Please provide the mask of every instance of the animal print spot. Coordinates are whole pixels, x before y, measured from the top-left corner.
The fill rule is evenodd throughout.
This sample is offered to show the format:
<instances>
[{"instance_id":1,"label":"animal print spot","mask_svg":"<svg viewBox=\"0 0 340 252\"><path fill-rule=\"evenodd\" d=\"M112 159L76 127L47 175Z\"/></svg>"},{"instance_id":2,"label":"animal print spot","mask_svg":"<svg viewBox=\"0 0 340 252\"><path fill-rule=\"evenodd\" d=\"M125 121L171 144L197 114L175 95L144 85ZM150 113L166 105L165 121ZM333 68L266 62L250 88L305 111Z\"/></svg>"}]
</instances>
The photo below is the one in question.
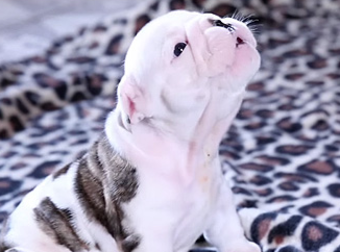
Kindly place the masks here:
<instances>
[{"instance_id":1,"label":"animal print spot","mask_svg":"<svg viewBox=\"0 0 340 252\"><path fill-rule=\"evenodd\" d=\"M274 166L281 165L285 165L291 162L288 159L279 157L264 155L261 155L256 157L256 159L261 160L261 162L265 163L265 164Z\"/></svg>"},{"instance_id":2,"label":"animal print spot","mask_svg":"<svg viewBox=\"0 0 340 252\"><path fill-rule=\"evenodd\" d=\"M335 222L337 225L338 227L340 223L340 214L337 215L333 215L328 218L327 219L328 222Z\"/></svg>"},{"instance_id":3,"label":"animal print spot","mask_svg":"<svg viewBox=\"0 0 340 252\"><path fill-rule=\"evenodd\" d=\"M250 183L254 184L258 186L266 185L272 183L272 180L264 176L259 175L255 175L257 176L252 177L250 181Z\"/></svg>"},{"instance_id":4,"label":"animal print spot","mask_svg":"<svg viewBox=\"0 0 340 252\"><path fill-rule=\"evenodd\" d=\"M252 122L246 125L244 128L250 130L255 130L263 128L265 125L266 127L266 123L263 121L259 121L257 122Z\"/></svg>"},{"instance_id":5,"label":"animal print spot","mask_svg":"<svg viewBox=\"0 0 340 252\"><path fill-rule=\"evenodd\" d=\"M3 113L0 107L0 119L3 119L4 117Z\"/></svg>"},{"instance_id":6,"label":"animal print spot","mask_svg":"<svg viewBox=\"0 0 340 252\"><path fill-rule=\"evenodd\" d=\"M38 105L40 101L40 96L37 94L33 92L29 91L25 91L24 93L24 97L33 105Z\"/></svg>"},{"instance_id":7,"label":"animal print spot","mask_svg":"<svg viewBox=\"0 0 340 252\"><path fill-rule=\"evenodd\" d=\"M58 85L55 89L57 95L59 99L64 100L66 99L67 89L67 84L65 82L61 82L60 85Z\"/></svg>"},{"instance_id":8,"label":"animal print spot","mask_svg":"<svg viewBox=\"0 0 340 252\"><path fill-rule=\"evenodd\" d=\"M17 116L13 115L9 117L9 121L11 125L11 126L14 130L15 131L20 131L24 129L24 126L20 119Z\"/></svg>"},{"instance_id":9,"label":"animal print spot","mask_svg":"<svg viewBox=\"0 0 340 252\"><path fill-rule=\"evenodd\" d=\"M303 252L297 248L293 246L289 245L290 246L286 246L279 249L278 252Z\"/></svg>"},{"instance_id":10,"label":"animal print spot","mask_svg":"<svg viewBox=\"0 0 340 252\"><path fill-rule=\"evenodd\" d=\"M294 156L302 155L307 153L308 150L312 148L312 147L304 145L281 145L283 146L279 146L276 148L276 152L284 154L288 154Z\"/></svg>"},{"instance_id":11,"label":"animal print spot","mask_svg":"<svg viewBox=\"0 0 340 252\"><path fill-rule=\"evenodd\" d=\"M183 0L172 0L170 3L170 9L173 10L185 9L185 1Z\"/></svg>"},{"instance_id":12,"label":"animal print spot","mask_svg":"<svg viewBox=\"0 0 340 252\"><path fill-rule=\"evenodd\" d=\"M285 79L294 81L295 80L301 79L305 74L303 73L294 73L290 74L287 74L283 77L285 77Z\"/></svg>"},{"instance_id":13,"label":"animal print spot","mask_svg":"<svg viewBox=\"0 0 340 252\"><path fill-rule=\"evenodd\" d=\"M39 106L42 110L46 111L50 111L57 110L59 107L52 102L44 102Z\"/></svg>"},{"instance_id":14,"label":"animal print spot","mask_svg":"<svg viewBox=\"0 0 340 252\"><path fill-rule=\"evenodd\" d=\"M300 223L302 219L302 216L296 215L292 216L288 220L273 227L269 233L268 238L268 243L272 243L273 241L278 245L282 243L283 243L285 237L294 235L294 233L296 229Z\"/></svg>"},{"instance_id":15,"label":"animal print spot","mask_svg":"<svg viewBox=\"0 0 340 252\"><path fill-rule=\"evenodd\" d=\"M326 244L330 243L332 241L337 237L339 233L315 221L311 221L306 224L302 231L301 237L302 239L302 248L308 251L317 251L323 246Z\"/></svg>"},{"instance_id":16,"label":"animal print spot","mask_svg":"<svg viewBox=\"0 0 340 252\"><path fill-rule=\"evenodd\" d=\"M253 117L254 114L252 110L248 109L242 109L238 112L237 117L237 119L239 119L243 120L248 119L252 117Z\"/></svg>"},{"instance_id":17,"label":"animal print spot","mask_svg":"<svg viewBox=\"0 0 340 252\"><path fill-rule=\"evenodd\" d=\"M240 208L257 208L258 206L257 207L258 201L256 200L244 200L237 206Z\"/></svg>"},{"instance_id":18,"label":"animal print spot","mask_svg":"<svg viewBox=\"0 0 340 252\"><path fill-rule=\"evenodd\" d=\"M279 110L286 111L290 111L296 109L296 107L291 103L285 103L287 104L283 104L278 107Z\"/></svg>"},{"instance_id":19,"label":"animal print spot","mask_svg":"<svg viewBox=\"0 0 340 252\"><path fill-rule=\"evenodd\" d=\"M78 91L74 93L71 98L71 102L78 102L86 99L85 95L81 92Z\"/></svg>"},{"instance_id":20,"label":"animal print spot","mask_svg":"<svg viewBox=\"0 0 340 252\"><path fill-rule=\"evenodd\" d=\"M315 182L319 181L318 180L311 176L306 174L296 173L291 173L277 172L279 173L275 173L274 176L276 178L284 178L288 180L297 182L301 183L305 183L310 181Z\"/></svg>"},{"instance_id":21,"label":"animal print spot","mask_svg":"<svg viewBox=\"0 0 340 252\"><path fill-rule=\"evenodd\" d=\"M150 17L147 15L142 15L140 16L136 19L135 28L134 34L136 35L147 23L151 21Z\"/></svg>"},{"instance_id":22,"label":"animal print spot","mask_svg":"<svg viewBox=\"0 0 340 252\"><path fill-rule=\"evenodd\" d=\"M340 74L335 72L331 73L328 73L326 76L333 80L336 80L340 78Z\"/></svg>"},{"instance_id":23,"label":"animal print spot","mask_svg":"<svg viewBox=\"0 0 340 252\"><path fill-rule=\"evenodd\" d=\"M336 198L340 198L340 183L333 183L329 185L328 184L327 188L330 195Z\"/></svg>"},{"instance_id":24,"label":"animal print spot","mask_svg":"<svg viewBox=\"0 0 340 252\"><path fill-rule=\"evenodd\" d=\"M215 6L210 12L218 16L223 17L229 14L234 13L235 13L236 9L233 5L227 4L220 4L216 6Z\"/></svg>"},{"instance_id":25,"label":"animal print spot","mask_svg":"<svg viewBox=\"0 0 340 252\"><path fill-rule=\"evenodd\" d=\"M76 57L69 58L68 57L67 62L78 64L82 64L93 63L97 60L91 57L85 56L78 56Z\"/></svg>"},{"instance_id":26,"label":"animal print spot","mask_svg":"<svg viewBox=\"0 0 340 252\"><path fill-rule=\"evenodd\" d=\"M305 83L310 86L320 86L324 85L324 82L322 81L318 81L312 80L314 81L306 81Z\"/></svg>"},{"instance_id":27,"label":"animal print spot","mask_svg":"<svg viewBox=\"0 0 340 252\"><path fill-rule=\"evenodd\" d=\"M297 191L301 188L294 183L289 181L285 181L287 182L283 182L278 185L279 188L285 191Z\"/></svg>"},{"instance_id":28,"label":"animal print spot","mask_svg":"<svg viewBox=\"0 0 340 252\"><path fill-rule=\"evenodd\" d=\"M59 159L54 161L48 161L44 162L37 166L36 167L29 175L26 176L37 178L44 178L52 173L60 163Z\"/></svg>"},{"instance_id":29,"label":"animal print spot","mask_svg":"<svg viewBox=\"0 0 340 252\"><path fill-rule=\"evenodd\" d=\"M44 88L56 87L60 85L63 81L57 79L44 73L37 73L33 75L33 77L40 86Z\"/></svg>"},{"instance_id":30,"label":"animal print spot","mask_svg":"<svg viewBox=\"0 0 340 252\"><path fill-rule=\"evenodd\" d=\"M151 8L151 9L155 11L158 10L159 6L159 2L157 1L149 7Z\"/></svg>"},{"instance_id":31,"label":"animal print spot","mask_svg":"<svg viewBox=\"0 0 340 252\"><path fill-rule=\"evenodd\" d=\"M277 140L273 137L265 136L257 136L256 139L257 145L264 145L272 143L276 141Z\"/></svg>"},{"instance_id":32,"label":"animal print spot","mask_svg":"<svg viewBox=\"0 0 340 252\"><path fill-rule=\"evenodd\" d=\"M1 177L0 180L0 196L2 195L6 195L8 193L12 192L20 187L22 183L21 181L13 180L11 178L7 177Z\"/></svg>"},{"instance_id":33,"label":"animal print spot","mask_svg":"<svg viewBox=\"0 0 340 252\"><path fill-rule=\"evenodd\" d=\"M304 49L294 49L296 50L291 50L284 53L283 56L286 57L290 58L304 56L302 55L307 55L309 54L308 51L307 51Z\"/></svg>"},{"instance_id":34,"label":"animal print spot","mask_svg":"<svg viewBox=\"0 0 340 252\"><path fill-rule=\"evenodd\" d=\"M277 125L278 127L287 132L292 133L299 131L302 127L303 126L299 123L297 123L291 122L290 118L285 118L281 120L277 123Z\"/></svg>"},{"instance_id":35,"label":"animal print spot","mask_svg":"<svg viewBox=\"0 0 340 252\"><path fill-rule=\"evenodd\" d=\"M261 118L265 119L273 117L273 111L266 109L260 109L262 110L258 110L255 114Z\"/></svg>"},{"instance_id":36,"label":"animal print spot","mask_svg":"<svg viewBox=\"0 0 340 252\"><path fill-rule=\"evenodd\" d=\"M305 206L304 206L299 209L300 212L306 215L313 217L317 217L323 214L327 211L327 208L329 208L333 206L333 205L323 201L317 201Z\"/></svg>"},{"instance_id":37,"label":"animal print spot","mask_svg":"<svg viewBox=\"0 0 340 252\"><path fill-rule=\"evenodd\" d=\"M273 49L275 49L280 46L286 44L288 44L290 41L286 39L280 38L269 38L268 43L268 48ZM276 60L277 58L280 62L283 58L284 57L276 57Z\"/></svg>"},{"instance_id":38,"label":"animal print spot","mask_svg":"<svg viewBox=\"0 0 340 252\"><path fill-rule=\"evenodd\" d=\"M18 97L16 100L15 98L16 105L20 112L26 115L30 113L30 112L24 104Z\"/></svg>"},{"instance_id":39,"label":"animal print spot","mask_svg":"<svg viewBox=\"0 0 340 252\"><path fill-rule=\"evenodd\" d=\"M322 58L318 57L317 56L314 60L310 61L309 61L306 63L308 67L309 66L312 69L316 69L325 68L327 65L327 59Z\"/></svg>"},{"instance_id":40,"label":"animal print spot","mask_svg":"<svg viewBox=\"0 0 340 252\"><path fill-rule=\"evenodd\" d=\"M326 161L314 160L304 165L298 167L298 170L301 171L323 175L329 175L333 173L335 169L335 168L334 164L330 161Z\"/></svg>"},{"instance_id":41,"label":"animal print spot","mask_svg":"<svg viewBox=\"0 0 340 252\"><path fill-rule=\"evenodd\" d=\"M269 203L276 203L289 202L297 200L297 198L293 196L289 195L281 195L283 196L278 196L271 198L265 202Z\"/></svg>"},{"instance_id":42,"label":"animal print spot","mask_svg":"<svg viewBox=\"0 0 340 252\"><path fill-rule=\"evenodd\" d=\"M309 188L304 192L303 197L305 198L309 198L314 196L319 195L319 189L317 188Z\"/></svg>"},{"instance_id":43,"label":"animal print spot","mask_svg":"<svg viewBox=\"0 0 340 252\"><path fill-rule=\"evenodd\" d=\"M251 83L247 86L247 90L252 91L261 91L263 90L265 85L264 84L263 82L253 82L255 83Z\"/></svg>"},{"instance_id":44,"label":"animal print spot","mask_svg":"<svg viewBox=\"0 0 340 252\"><path fill-rule=\"evenodd\" d=\"M275 220L275 219L277 215L276 213L265 213L260 215L253 221L253 222L250 229L250 234L252 239L255 243L260 244L260 242L267 234L270 228L270 225L273 220Z\"/></svg>"},{"instance_id":45,"label":"animal print spot","mask_svg":"<svg viewBox=\"0 0 340 252\"><path fill-rule=\"evenodd\" d=\"M5 98L1 98L0 100L0 103L2 103L6 105L12 105L13 103L11 99L9 98L3 97Z\"/></svg>"},{"instance_id":46,"label":"animal print spot","mask_svg":"<svg viewBox=\"0 0 340 252\"><path fill-rule=\"evenodd\" d=\"M93 29L93 32L98 33L104 32L107 31L107 27L106 26L102 24L100 24L96 25Z\"/></svg>"},{"instance_id":47,"label":"animal print spot","mask_svg":"<svg viewBox=\"0 0 340 252\"><path fill-rule=\"evenodd\" d=\"M239 168L247 170L257 171L262 172L268 172L272 170L274 168L271 166L260 164L259 164L252 162L248 162L250 163L246 163L239 165Z\"/></svg>"},{"instance_id":48,"label":"animal print spot","mask_svg":"<svg viewBox=\"0 0 340 252\"><path fill-rule=\"evenodd\" d=\"M5 139L9 137L9 132L8 134L7 130L3 129L1 130L0 131L0 139Z\"/></svg>"},{"instance_id":49,"label":"animal print spot","mask_svg":"<svg viewBox=\"0 0 340 252\"><path fill-rule=\"evenodd\" d=\"M105 81L107 81L107 79L105 76L96 74L97 75L87 76L86 77L86 86L90 93L95 96L100 94L102 90L104 80Z\"/></svg>"},{"instance_id":50,"label":"animal print spot","mask_svg":"<svg viewBox=\"0 0 340 252\"><path fill-rule=\"evenodd\" d=\"M329 125L325 120L321 119L319 121L318 119L312 127L312 129L319 131L323 131L329 129Z\"/></svg>"},{"instance_id":51,"label":"animal print spot","mask_svg":"<svg viewBox=\"0 0 340 252\"><path fill-rule=\"evenodd\" d=\"M326 145L324 146L326 150L331 152L335 152L339 151L339 148L337 146L333 145L329 144L331 145Z\"/></svg>"},{"instance_id":52,"label":"animal print spot","mask_svg":"<svg viewBox=\"0 0 340 252\"><path fill-rule=\"evenodd\" d=\"M251 196L252 194L252 193L245 189L241 187L235 186L232 188L232 190L234 194L241 194Z\"/></svg>"},{"instance_id":53,"label":"animal print spot","mask_svg":"<svg viewBox=\"0 0 340 252\"><path fill-rule=\"evenodd\" d=\"M118 53L119 51L120 44L122 39L123 39L123 35L121 34L120 34L113 37L108 44L107 49L106 47L105 54L108 55L114 55Z\"/></svg>"},{"instance_id":54,"label":"animal print spot","mask_svg":"<svg viewBox=\"0 0 340 252\"><path fill-rule=\"evenodd\" d=\"M263 189L259 189L253 190L256 194L262 197L264 197L268 196L273 193L273 190L270 188L267 188Z\"/></svg>"},{"instance_id":55,"label":"animal print spot","mask_svg":"<svg viewBox=\"0 0 340 252\"><path fill-rule=\"evenodd\" d=\"M192 2L194 3L196 7L201 8L203 7L203 4L208 0L193 0Z\"/></svg>"}]
</instances>

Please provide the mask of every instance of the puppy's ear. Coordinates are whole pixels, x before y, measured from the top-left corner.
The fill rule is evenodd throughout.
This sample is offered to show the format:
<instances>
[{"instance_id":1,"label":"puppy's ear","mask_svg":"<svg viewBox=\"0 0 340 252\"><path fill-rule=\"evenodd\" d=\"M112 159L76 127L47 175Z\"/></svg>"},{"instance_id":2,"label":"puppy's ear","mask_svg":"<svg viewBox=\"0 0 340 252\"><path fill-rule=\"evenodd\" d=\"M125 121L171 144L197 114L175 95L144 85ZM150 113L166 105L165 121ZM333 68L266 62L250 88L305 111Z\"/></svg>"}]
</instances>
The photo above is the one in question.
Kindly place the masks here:
<instances>
[{"instance_id":1,"label":"puppy's ear","mask_svg":"<svg viewBox=\"0 0 340 252\"><path fill-rule=\"evenodd\" d=\"M119 90L118 88L119 97L119 101L121 104L123 111L128 117L129 123L136 124L145 118L145 110L144 112L145 104L145 98L141 88L136 83L132 78L126 77L124 76L119 84Z\"/></svg>"}]
</instances>

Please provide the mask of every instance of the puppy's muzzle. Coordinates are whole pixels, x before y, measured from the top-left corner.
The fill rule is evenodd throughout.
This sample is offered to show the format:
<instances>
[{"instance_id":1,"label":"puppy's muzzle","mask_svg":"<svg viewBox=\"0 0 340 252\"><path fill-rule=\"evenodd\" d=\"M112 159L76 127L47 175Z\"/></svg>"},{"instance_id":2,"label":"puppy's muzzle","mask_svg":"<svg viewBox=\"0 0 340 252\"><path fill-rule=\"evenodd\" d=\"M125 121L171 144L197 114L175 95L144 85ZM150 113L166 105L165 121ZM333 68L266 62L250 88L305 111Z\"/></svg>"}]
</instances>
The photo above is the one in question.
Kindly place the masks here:
<instances>
[{"instance_id":1,"label":"puppy's muzzle","mask_svg":"<svg viewBox=\"0 0 340 252\"><path fill-rule=\"evenodd\" d=\"M224 23L220 20L212 20L212 24L215 26L222 27L233 33L234 31L235 33L236 29L232 24L228 23ZM242 44L244 44L244 42L242 38L238 37L237 36L236 45L237 47Z\"/></svg>"}]
</instances>

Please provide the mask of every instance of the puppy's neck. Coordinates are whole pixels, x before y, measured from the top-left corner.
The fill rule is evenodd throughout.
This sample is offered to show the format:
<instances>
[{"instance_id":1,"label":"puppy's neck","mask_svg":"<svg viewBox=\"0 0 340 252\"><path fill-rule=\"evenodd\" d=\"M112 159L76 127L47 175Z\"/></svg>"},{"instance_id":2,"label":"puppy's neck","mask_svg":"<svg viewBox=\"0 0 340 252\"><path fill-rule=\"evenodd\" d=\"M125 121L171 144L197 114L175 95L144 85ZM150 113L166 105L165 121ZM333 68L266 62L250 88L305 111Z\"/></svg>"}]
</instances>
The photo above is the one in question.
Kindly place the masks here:
<instances>
[{"instance_id":1,"label":"puppy's neck","mask_svg":"<svg viewBox=\"0 0 340 252\"><path fill-rule=\"evenodd\" d=\"M155 169L158 171L166 173L181 173L181 177L187 180L195 176L197 167L209 166L209 163L215 162L218 157L218 149L219 143L224 133L229 126L228 121L221 121L217 123L211 123L209 118L202 118L201 124L197 126L192 137L189 141L178 138L174 135L161 132L156 128L154 128L146 123L142 123L135 125L130 124L127 118L118 106L115 111L111 112L106 122L105 131L110 142L116 150L132 164L137 167L141 165L149 169Z\"/></svg>"}]
</instances>

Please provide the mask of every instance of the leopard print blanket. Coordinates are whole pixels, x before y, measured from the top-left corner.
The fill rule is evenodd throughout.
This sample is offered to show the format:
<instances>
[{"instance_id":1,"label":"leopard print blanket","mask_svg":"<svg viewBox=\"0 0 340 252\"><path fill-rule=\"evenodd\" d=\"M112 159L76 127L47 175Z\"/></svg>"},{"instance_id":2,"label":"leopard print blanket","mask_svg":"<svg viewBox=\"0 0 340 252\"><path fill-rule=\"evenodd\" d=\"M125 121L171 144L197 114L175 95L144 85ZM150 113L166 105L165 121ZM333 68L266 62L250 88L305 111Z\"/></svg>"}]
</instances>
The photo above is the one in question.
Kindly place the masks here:
<instances>
[{"instance_id":1,"label":"leopard print blanket","mask_svg":"<svg viewBox=\"0 0 340 252\"><path fill-rule=\"evenodd\" d=\"M340 2L336 0L239 0L146 0L126 12L113 15L90 27L85 27L73 35L54 42L46 52L38 56L0 66L0 222L2 222L26 194L53 170L60 167L81 155L94 141L102 130L105 116L115 105L115 90L121 76L124 55L133 37L143 25L152 19L174 9L185 9L212 12L221 16L230 15L237 10L244 15L253 14L251 19L258 24L254 27L262 57L262 65L260 71L248 88L248 93L241 109L229 132L225 135L220 151L225 177L232 184L242 223L249 239L259 244L264 252L301 252L305 251L340 252L340 50Z\"/></svg>"}]
</instances>

